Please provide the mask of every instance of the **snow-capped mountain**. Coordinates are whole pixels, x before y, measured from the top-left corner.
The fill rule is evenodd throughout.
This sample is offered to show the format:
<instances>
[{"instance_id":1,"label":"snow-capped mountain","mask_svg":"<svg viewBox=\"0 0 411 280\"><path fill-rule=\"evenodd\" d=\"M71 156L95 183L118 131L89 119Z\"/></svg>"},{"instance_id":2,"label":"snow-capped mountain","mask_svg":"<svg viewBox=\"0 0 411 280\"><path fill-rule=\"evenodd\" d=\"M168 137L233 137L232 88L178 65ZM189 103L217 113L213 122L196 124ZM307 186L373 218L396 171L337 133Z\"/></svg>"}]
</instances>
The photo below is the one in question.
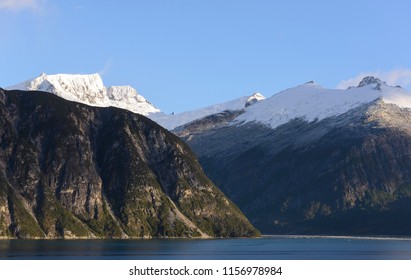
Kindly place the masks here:
<instances>
[{"instance_id":1,"label":"snow-capped mountain","mask_svg":"<svg viewBox=\"0 0 411 280\"><path fill-rule=\"evenodd\" d=\"M308 121L319 120L329 117L340 115L356 107L380 98L385 102L407 108L411 108L411 94L400 87L392 87L374 77L365 77L357 87L351 87L345 90L324 88L312 82L282 91L267 99L258 92L250 96L244 96L227 102L177 114L167 115L162 112L142 96L133 88L129 86L114 86L106 87L98 74L84 75L59 74L49 75L43 73L38 77L6 89L35 90L50 92L68 100L84 103L91 106L106 107L110 106L122 108L147 116L167 129L171 130L207 116L221 113L225 111L235 111L244 110L240 114L232 115L237 117L230 123L234 125L241 125L251 122L255 122L267 125L273 128L297 118L301 118Z\"/></svg>"},{"instance_id":2,"label":"snow-capped mountain","mask_svg":"<svg viewBox=\"0 0 411 280\"><path fill-rule=\"evenodd\" d=\"M242 110L246 107L253 105L258 102L266 98L261 94L256 92L250 96L245 96L229 101L222 103L209 106L199 109L185 112L173 115L166 115L162 113L150 114L148 117L155 121L167 129L172 130L178 127L191 122L195 120L200 119L207 116L220 113L224 111L233 111Z\"/></svg>"},{"instance_id":3,"label":"snow-capped mountain","mask_svg":"<svg viewBox=\"0 0 411 280\"><path fill-rule=\"evenodd\" d=\"M227 115L224 116L224 121L228 121L232 125L242 125L250 122L254 122L266 125L273 129L294 119L299 118L309 121L320 120L330 117L340 115L352 109L377 99L382 99L385 103L394 104L404 108L411 108L411 94L400 87L394 87L388 85L377 78L371 77L365 77L357 87L351 87L345 90L324 88L312 81L296 87L288 89L278 93L267 99L259 93L255 93L248 97L244 96L227 102L210 106L200 109L181 113L174 115L166 115L162 113L158 113L150 114L149 117L161 125L170 130L177 129L181 132L181 127L196 121L196 129L198 129L199 123L207 123L207 127L211 128L210 120L214 120L221 123L221 118L210 118L203 122L202 119L210 116L219 114L225 111L235 111L244 110L238 114L230 114L234 119L227 119Z\"/></svg>"},{"instance_id":4,"label":"snow-capped mountain","mask_svg":"<svg viewBox=\"0 0 411 280\"><path fill-rule=\"evenodd\" d=\"M365 77L357 87L351 87L345 90L333 89L326 89L312 82L288 89L274 95L273 96L245 109L245 113L238 116L235 120L237 124L252 122L257 122L268 125L273 128L286 123L295 118L302 118L308 121L320 120L328 117L340 115L354 108L377 99L381 98L384 102L397 105L406 108L411 108L411 94L400 87L392 87L374 77Z\"/></svg>"},{"instance_id":5,"label":"snow-capped mountain","mask_svg":"<svg viewBox=\"0 0 411 280\"><path fill-rule=\"evenodd\" d=\"M7 89L13 89L33 91L43 91L53 93L67 100L74 101L97 107L107 107L111 106L126 109L133 112L145 115L152 113L160 112L161 111L143 97L139 95L135 89L129 86L117 86L105 87L101 78L98 74L84 75L61 74L49 75L43 73L40 76L17 85L8 87Z\"/></svg>"},{"instance_id":6,"label":"snow-capped mountain","mask_svg":"<svg viewBox=\"0 0 411 280\"><path fill-rule=\"evenodd\" d=\"M392 87L374 77L366 77L357 86L342 90L326 89L312 82L285 90L240 111L219 113L191 122L173 131L186 141L197 155L206 173L239 207L261 232L269 234L377 235L410 235L411 231L411 94L400 87Z\"/></svg>"},{"instance_id":7,"label":"snow-capped mountain","mask_svg":"<svg viewBox=\"0 0 411 280\"><path fill-rule=\"evenodd\" d=\"M98 74L83 75L79 74L62 74L48 75L44 73L35 78L13 86L7 87L10 91L11 89L34 91L43 91L53 93L67 100L74 101L97 107L109 107L109 106L121 108L144 115L155 121L164 127L170 130L200 118L228 110L232 111L241 110L252 105L266 98L258 92L250 96L245 96L226 102L209 106L199 109L185 112L177 114L167 115L163 113L151 103L142 96L138 94L136 90L129 86L114 86L106 87Z\"/></svg>"}]
</instances>

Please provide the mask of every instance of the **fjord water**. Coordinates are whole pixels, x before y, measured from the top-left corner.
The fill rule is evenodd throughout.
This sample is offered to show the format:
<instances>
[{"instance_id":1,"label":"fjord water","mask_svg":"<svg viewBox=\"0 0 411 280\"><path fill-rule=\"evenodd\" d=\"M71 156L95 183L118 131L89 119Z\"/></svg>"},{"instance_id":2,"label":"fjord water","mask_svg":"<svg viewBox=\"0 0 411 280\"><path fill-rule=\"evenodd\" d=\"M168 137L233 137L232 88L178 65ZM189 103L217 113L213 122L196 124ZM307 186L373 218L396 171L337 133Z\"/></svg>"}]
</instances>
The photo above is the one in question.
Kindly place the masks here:
<instances>
[{"instance_id":1,"label":"fjord water","mask_svg":"<svg viewBox=\"0 0 411 280\"><path fill-rule=\"evenodd\" d=\"M248 239L220 239L198 240L165 239L157 240L0 240L0 259L50 260L59 259L85 259L98 260L107 259L111 260L120 259L144 259L148 260L197 259L214 260L227 259L296 260L345 260L364 259L368 260L381 259L385 260L394 259L411 259L411 239L375 238L364 238L346 237L342 238L324 237L306 237L273 236L264 238Z\"/></svg>"}]
</instances>

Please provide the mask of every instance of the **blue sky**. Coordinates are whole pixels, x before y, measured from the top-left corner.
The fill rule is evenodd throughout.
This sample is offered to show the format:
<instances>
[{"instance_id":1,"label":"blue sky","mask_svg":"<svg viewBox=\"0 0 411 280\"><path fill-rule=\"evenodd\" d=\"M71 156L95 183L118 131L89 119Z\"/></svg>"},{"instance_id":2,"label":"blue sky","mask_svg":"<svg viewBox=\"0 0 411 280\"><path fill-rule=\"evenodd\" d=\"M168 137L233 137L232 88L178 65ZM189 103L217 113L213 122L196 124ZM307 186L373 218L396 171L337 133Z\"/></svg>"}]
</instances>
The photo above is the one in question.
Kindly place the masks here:
<instances>
[{"instance_id":1,"label":"blue sky","mask_svg":"<svg viewBox=\"0 0 411 280\"><path fill-rule=\"evenodd\" d=\"M411 0L374 1L358 0L354 1L238 0L148 0L144 1L44 0L0 0L0 86L5 87L39 75L42 71L49 74L64 73L100 73L106 85L130 85L164 112L180 112L222 102L258 91L268 97L281 90L312 80L328 88L344 87L357 82L360 77L367 74L377 75L391 83L411 89Z\"/></svg>"}]
</instances>

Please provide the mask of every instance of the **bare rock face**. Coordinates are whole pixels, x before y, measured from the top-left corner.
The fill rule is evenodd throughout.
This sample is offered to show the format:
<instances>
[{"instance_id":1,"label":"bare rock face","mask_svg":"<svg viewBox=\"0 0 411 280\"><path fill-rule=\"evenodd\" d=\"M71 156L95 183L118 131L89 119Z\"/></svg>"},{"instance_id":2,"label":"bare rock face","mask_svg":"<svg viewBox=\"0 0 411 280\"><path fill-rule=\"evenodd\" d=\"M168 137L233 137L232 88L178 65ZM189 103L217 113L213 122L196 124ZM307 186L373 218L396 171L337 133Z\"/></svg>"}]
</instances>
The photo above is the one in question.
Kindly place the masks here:
<instances>
[{"instance_id":1,"label":"bare rock face","mask_svg":"<svg viewBox=\"0 0 411 280\"><path fill-rule=\"evenodd\" d=\"M0 90L0 236L8 238L130 238L177 237L252 236L259 235L241 212L204 174L196 158L185 143L147 118L121 109L111 108L98 108L67 101L48 93L11 91Z\"/></svg>"},{"instance_id":2,"label":"bare rock face","mask_svg":"<svg viewBox=\"0 0 411 280\"><path fill-rule=\"evenodd\" d=\"M244 112L244 110L236 110L234 111L228 110L222 112L204 117L193 121L186 124L182 126L176 127L172 132L181 137L189 135L196 134L211 130L220 128L226 125L233 120L238 116Z\"/></svg>"},{"instance_id":3,"label":"bare rock face","mask_svg":"<svg viewBox=\"0 0 411 280\"><path fill-rule=\"evenodd\" d=\"M255 226L264 233L277 234L333 234L356 235L411 235L411 110L385 103L380 99L347 112L341 115L311 122L301 119L295 119L274 129L255 123L225 126L199 132L187 132L183 137L198 155L206 173L240 208Z\"/></svg>"}]
</instances>

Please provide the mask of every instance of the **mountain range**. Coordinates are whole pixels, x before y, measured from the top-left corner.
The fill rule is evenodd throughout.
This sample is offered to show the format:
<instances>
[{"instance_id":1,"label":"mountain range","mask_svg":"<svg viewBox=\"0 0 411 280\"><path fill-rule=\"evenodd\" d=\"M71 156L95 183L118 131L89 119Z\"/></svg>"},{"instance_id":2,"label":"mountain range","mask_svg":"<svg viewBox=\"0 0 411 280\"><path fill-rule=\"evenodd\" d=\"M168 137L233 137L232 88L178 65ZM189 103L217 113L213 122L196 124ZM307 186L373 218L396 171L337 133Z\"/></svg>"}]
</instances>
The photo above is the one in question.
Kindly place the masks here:
<instances>
[{"instance_id":1,"label":"mountain range","mask_svg":"<svg viewBox=\"0 0 411 280\"><path fill-rule=\"evenodd\" d=\"M283 91L240 112L227 112L194 121L175 130L191 147L199 157L206 173L242 210L254 225L264 233L273 234L379 235L411 235L411 94L399 87L392 87L375 78L367 77L357 86L344 90L325 89L312 82Z\"/></svg>"},{"instance_id":2,"label":"mountain range","mask_svg":"<svg viewBox=\"0 0 411 280\"><path fill-rule=\"evenodd\" d=\"M198 156L206 174L245 214L250 221L263 233L274 234L312 234L411 235L411 94L398 86L391 86L375 77L365 77L358 85L345 90L327 89L311 82L277 93L266 99L260 93L200 109L174 115L166 115L158 111L132 111L143 114L170 130L184 140ZM55 87L51 92L64 97ZM111 103L110 106L125 107Z\"/></svg>"},{"instance_id":3,"label":"mountain range","mask_svg":"<svg viewBox=\"0 0 411 280\"><path fill-rule=\"evenodd\" d=\"M247 106L265 98L262 94L256 93L223 103L210 106L196 110L175 114L169 115L162 112L130 86L114 86L106 87L103 82L99 74L80 75L78 74L62 74L48 75L43 73L37 77L19 84L7 87L8 90L41 91L49 92L70 101L74 101L92 106L101 107L115 107L125 109L148 117L169 130L185 124L189 122L200 118L227 110L240 110Z\"/></svg>"}]
</instances>

